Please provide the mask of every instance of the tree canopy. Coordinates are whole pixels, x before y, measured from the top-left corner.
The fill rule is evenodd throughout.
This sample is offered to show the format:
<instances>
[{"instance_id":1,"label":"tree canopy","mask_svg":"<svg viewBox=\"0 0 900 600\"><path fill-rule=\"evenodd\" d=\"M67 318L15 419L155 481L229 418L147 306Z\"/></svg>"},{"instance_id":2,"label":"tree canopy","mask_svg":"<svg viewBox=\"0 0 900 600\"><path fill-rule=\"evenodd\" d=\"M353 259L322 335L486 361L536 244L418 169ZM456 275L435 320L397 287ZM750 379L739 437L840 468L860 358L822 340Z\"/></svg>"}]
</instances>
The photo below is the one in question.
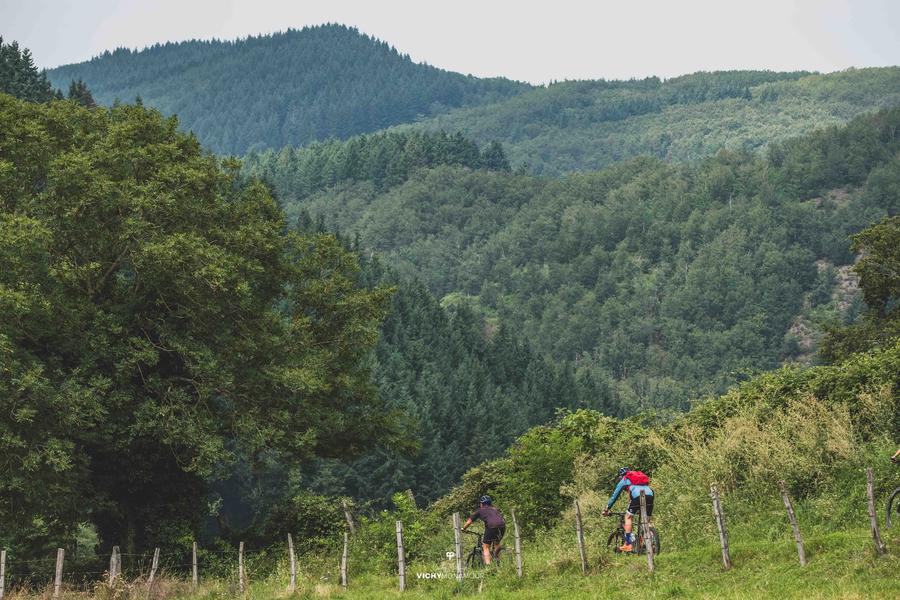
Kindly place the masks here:
<instances>
[{"instance_id":1,"label":"tree canopy","mask_svg":"<svg viewBox=\"0 0 900 600\"><path fill-rule=\"evenodd\" d=\"M466 301L489 320L516 326L538 354L574 363L601 389L611 389L609 410L621 415L649 409L687 408L695 397L720 392L752 373L794 360L809 362L825 323L854 320L860 305L837 286L854 257L847 237L885 216L900 213L896 187L899 109L859 117L843 127L831 127L782 143L774 143L768 155L725 151L696 163L675 165L653 158L636 158L599 171L555 179L441 163L412 170L404 182L387 189L369 179L343 180L310 195L291 161L279 162L275 154L258 157L252 172L271 177L292 223L305 218L359 239L361 247L376 253L401 276L418 278L445 304Z\"/></svg>"},{"instance_id":2,"label":"tree canopy","mask_svg":"<svg viewBox=\"0 0 900 600\"><path fill-rule=\"evenodd\" d=\"M748 71L702 72L664 80L654 77L632 81L583 81L563 82L535 89L489 105L462 108L406 126L421 131L460 131L481 144L496 140L503 143L512 166L538 174L557 176L568 172L594 170L644 154L673 162L698 160L724 149L735 151L765 149L769 144L797 137L829 124L839 125L864 112L900 105L900 67L850 69L827 74Z\"/></svg>"},{"instance_id":3,"label":"tree canopy","mask_svg":"<svg viewBox=\"0 0 900 600\"><path fill-rule=\"evenodd\" d=\"M392 415L380 401L366 357L375 344L390 292L385 287L367 288L360 283L358 260L331 235L289 233L282 213L262 184L238 182L236 164L203 153L195 137L179 133L177 121L137 105L91 110L72 102L26 103L0 93L0 337L0 456L0 529L13 533L12 523L43 523L41 531L59 542L82 520L96 524L101 540L142 546L162 536L193 531L203 513L210 482L228 476L238 463L250 466L277 457L288 469L320 456L351 457L394 434Z\"/></svg>"}]
</instances>

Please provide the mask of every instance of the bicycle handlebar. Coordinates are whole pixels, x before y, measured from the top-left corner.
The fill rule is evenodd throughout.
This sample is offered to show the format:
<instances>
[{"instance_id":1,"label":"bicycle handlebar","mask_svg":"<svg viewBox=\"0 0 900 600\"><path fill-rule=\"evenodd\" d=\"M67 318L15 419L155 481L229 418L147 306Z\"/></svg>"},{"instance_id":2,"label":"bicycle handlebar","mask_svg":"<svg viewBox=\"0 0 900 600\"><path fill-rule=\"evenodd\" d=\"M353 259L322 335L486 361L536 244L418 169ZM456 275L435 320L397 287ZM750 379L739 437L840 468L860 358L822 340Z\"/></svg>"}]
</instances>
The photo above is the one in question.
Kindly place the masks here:
<instances>
[{"instance_id":1,"label":"bicycle handlebar","mask_svg":"<svg viewBox=\"0 0 900 600\"><path fill-rule=\"evenodd\" d=\"M462 529L461 532L466 534L479 536L484 534L482 532L474 531L470 531L466 529Z\"/></svg>"}]
</instances>

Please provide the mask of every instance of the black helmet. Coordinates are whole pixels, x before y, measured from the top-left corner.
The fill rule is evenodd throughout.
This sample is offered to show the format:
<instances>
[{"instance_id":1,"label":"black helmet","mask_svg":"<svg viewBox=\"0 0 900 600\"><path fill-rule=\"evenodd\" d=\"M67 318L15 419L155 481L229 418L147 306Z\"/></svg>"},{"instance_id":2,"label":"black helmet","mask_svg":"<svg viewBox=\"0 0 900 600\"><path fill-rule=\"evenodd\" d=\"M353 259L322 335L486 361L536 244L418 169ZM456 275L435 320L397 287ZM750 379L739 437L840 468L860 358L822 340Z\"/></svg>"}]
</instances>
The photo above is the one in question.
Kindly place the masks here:
<instances>
[{"instance_id":1,"label":"black helmet","mask_svg":"<svg viewBox=\"0 0 900 600\"><path fill-rule=\"evenodd\" d=\"M479 498L479 502L482 504L491 505L492 503L492 498L488 495L483 495Z\"/></svg>"},{"instance_id":2,"label":"black helmet","mask_svg":"<svg viewBox=\"0 0 900 600\"><path fill-rule=\"evenodd\" d=\"M621 467L618 472L618 476L621 477L623 477L629 470L629 468L625 467Z\"/></svg>"}]
</instances>

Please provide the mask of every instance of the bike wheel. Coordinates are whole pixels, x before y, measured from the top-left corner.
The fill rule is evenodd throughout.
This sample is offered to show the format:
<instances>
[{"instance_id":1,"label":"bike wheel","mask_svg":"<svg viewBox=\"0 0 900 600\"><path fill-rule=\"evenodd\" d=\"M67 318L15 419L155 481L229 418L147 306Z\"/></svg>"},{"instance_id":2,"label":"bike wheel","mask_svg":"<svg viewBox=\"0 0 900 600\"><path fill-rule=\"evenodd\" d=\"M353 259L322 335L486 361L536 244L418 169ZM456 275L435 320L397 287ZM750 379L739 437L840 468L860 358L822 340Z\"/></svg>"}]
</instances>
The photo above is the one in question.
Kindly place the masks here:
<instances>
[{"instance_id":1,"label":"bike wheel","mask_svg":"<svg viewBox=\"0 0 900 600\"><path fill-rule=\"evenodd\" d=\"M484 565L483 556L481 552L477 550L473 550L467 557L466 562L466 567L471 570L480 568Z\"/></svg>"},{"instance_id":2,"label":"bike wheel","mask_svg":"<svg viewBox=\"0 0 900 600\"><path fill-rule=\"evenodd\" d=\"M654 555L658 554L660 551L660 545L658 533L656 529L650 526L650 537ZM637 537L636 546L634 552L640 554L646 554L646 542L643 534L639 534Z\"/></svg>"},{"instance_id":3,"label":"bike wheel","mask_svg":"<svg viewBox=\"0 0 900 600\"><path fill-rule=\"evenodd\" d=\"M900 513L900 488L896 488L892 493L887 502L886 523L886 527L890 528L892 523L892 513L895 509L899 515Z\"/></svg>"},{"instance_id":4,"label":"bike wheel","mask_svg":"<svg viewBox=\"0 0 900 600\"><path fill-rule=\"evenodd\" d=\"M613 531L609 536L607 542L607 546L610 550L617 553L620 546L624 545L625 541L625 535L624 530L620 527Z\"/></svg>"}]
</instances>

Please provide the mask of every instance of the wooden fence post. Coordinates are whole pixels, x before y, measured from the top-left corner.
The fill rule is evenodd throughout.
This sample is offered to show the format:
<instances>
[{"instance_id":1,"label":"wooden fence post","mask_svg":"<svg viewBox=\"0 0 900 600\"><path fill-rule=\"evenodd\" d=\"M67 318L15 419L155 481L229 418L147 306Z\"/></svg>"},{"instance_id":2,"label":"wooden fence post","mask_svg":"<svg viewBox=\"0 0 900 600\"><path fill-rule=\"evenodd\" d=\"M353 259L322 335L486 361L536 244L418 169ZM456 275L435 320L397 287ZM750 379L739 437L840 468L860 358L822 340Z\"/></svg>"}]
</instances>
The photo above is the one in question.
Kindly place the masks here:
<instances>
[{"instance_id":1,"label":"wooden fence post","mask_svg":"<svg viewBox=\"0 0 900 600\"><path fill-rule=\"evenodd\" d=\"M348 525L351 534L356 535L356 529L353 517L349 509L349 506L345 498L342 503L345 519Z\"/></svg>"},{"instance_id":2,"label":"wooden fence post","mask_svg":"<svg viewBox=\"0 0 900 600\"><path fill-rule=\"evenodd\" d=\"M789 520L791 524L795 541L796 542L800 565L804 567L807 563L803 541L796 516L784 482L781 479L778 483L784 505L787 511Z\"/></svg>"},{"instance_id":3,"label":"wooden fence post","mask_svg":"<svg viewBox=\"0 0 900 600\"><path fill-rule=\"evenodd\" d=\"M198 545L195 540L192 545L192 586L195 590L198 586Z\"/></svg>"},{"instance_id":4,"label":"wooden fence post","mask_svg":"<svg viewBox=\"0 0 900 600\"><path fill-rule=\"evenodd\" d=\"M56 562L56 569L55 573L53 599L58 599L60 595L62 580L63 568L65 551L61 548L58 548Z\"/></svg>"},{"instance_id":5,"label":"wooden fence post","mask_svg":"<svg viewBox=\"0 0 900 600\"><path fill-rule=\"evenodd\" d=\"M160 550L157 546L154 551L148 582L147 591L146 595L149 600L149 596L150 597L158 565Z\"/></svg>"},{"instance_id":6,"label":"wooden fence post","mask_svg":"<svg viewBox=\"0 0 900 600\"><path fill-rule=\"evenodd\" d=\"M344 541L340 567L341 575L341 586L346 589L348 586L348 567L349 545L349 534L346 530L344 533Z\"/></svg>"},{"instance_id":7,"label":"wooden fence post","mask_svg":"<svg viewBox=\"0 0 900 600\"><path fill-rule=\"evenodd\" d=\"M579 503L576 499L574 502L576 521L577 542L580 554L581 563L583 574L587 576L588 568L588 564L584 539L582 519Z\"/></svg>"},{"instance_id":8,"label":"wooden fence post","mask_svg":"<svg viewBox=\"0 0 900 600\"><path fill-rule=\"evenodd\" d=\"M239 592L242 596L245 592L245 583L244 560L244 543L242 540L239 544L239 560L238 564L239 570Z\"/></svg>"},{"instance_id":9,"label":"wooden fence post","mask_svg":"<svg viewBox=\"0 0 900 600\"><path fill-rule=\"evenodd\" d=\"M462 581L464 576L463 569L462 547L461 534L461 518L459 512L454 512L453 515L454 541L455 555L456 577L457 581Z\"/></svg>"},{"instance_id":10,"label":"wooden fence post","mask_svg":"<svg viewBox=\"0 0 900 600\"><path fill-rule=\"evenodd\" d=\"M402 593L406 588L405 550L403 545L402 532L402 523L399 519L396 523L396 535L398 556L399 588Z\"/></svg>"},{"instance_id":11,"label":"wooden fence post","mask_svg":"<svg viewBox=\"0 0 900 600\"><path fill-rule=\"evenodd\" d=\"M117 578L120 574L121 568L121 559L119 553L119 546L113 546L111 552L109 568L109 586L113 587Z\"/></svg>"},{"instance_id":12,"label":"wooden fence post","mask_svg":"<svg viewBox=\"0 0 900 600\"><path fill-rule=\"evenodd\" d=\"M290 579L289 590L292 594L296 589L296 560L293 541L291 532L287 534L288 541L290 572Z\"/></svg>"},{"instance_id":13,"label":"wooden fence post","mask_svg":"<svg viewBox=\"0 0 900 600\"><path fill-rule=\"evenodd\" d=\"M732 565L731 561L724 515L716 486L712 484L710 491L715 519L718 527L720 542L722 550L722 558L725 569L729 569Z\"/></svg>"},{"instance_id":14,"label":"wooden fence post","mask_svg":"<svg viewBox=\"0 0 900 600\"><path fill-rule=\"evenodd\" d=\"M3 598L5 591L5 576L6 554L6 550L2 549L0 552L0 600Z\"/></svg>"},{"instance_id":15,"label":"wooden fence post","mask_svg":"<svg viewBox=\"0 0 900 600\"><path fill-rule=\"evenodd\" d=\"M650 525L648 519L646 507L646 500L645 493L642 489L640 492L640 507L642 532L643 540L644 540L649 572L652 574L654 571L654 552Z\"/></svg>"},{"instance_id":16,"label":"wooden fence post","mask_svg":"<svg viewBox=\"0 0 900 600\"><path fill-rule=\"evenodd\" d=\"M521 578L523 574L521 543L520 533L514 509L511 509L511 517L513 522L514 532L514 546L516 561L517 576Z\"/></svg>"},{"instance_id":17,"label":"wooden fence post","mask_svg":"<svg viewBox=\"0 0 900 600\"><path fill-rule=\"evenodd\" d=\"M878 527L874 498L874 481L873 472L871 467L867 467L866 471L867 481L868 511L870 520L871 530L877 555L883 555L885 551L885 547L881 539Z\"/></svg>"}]
</instances>

